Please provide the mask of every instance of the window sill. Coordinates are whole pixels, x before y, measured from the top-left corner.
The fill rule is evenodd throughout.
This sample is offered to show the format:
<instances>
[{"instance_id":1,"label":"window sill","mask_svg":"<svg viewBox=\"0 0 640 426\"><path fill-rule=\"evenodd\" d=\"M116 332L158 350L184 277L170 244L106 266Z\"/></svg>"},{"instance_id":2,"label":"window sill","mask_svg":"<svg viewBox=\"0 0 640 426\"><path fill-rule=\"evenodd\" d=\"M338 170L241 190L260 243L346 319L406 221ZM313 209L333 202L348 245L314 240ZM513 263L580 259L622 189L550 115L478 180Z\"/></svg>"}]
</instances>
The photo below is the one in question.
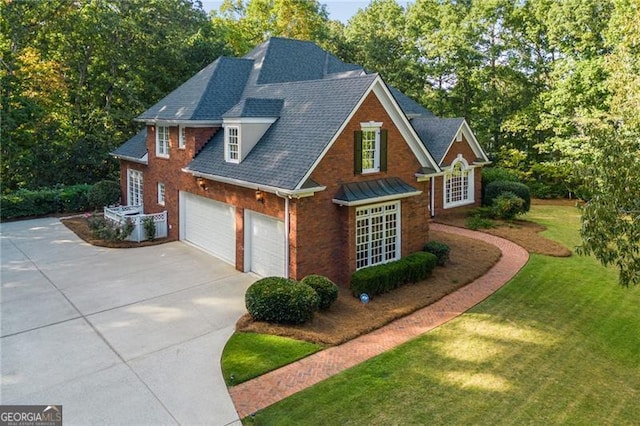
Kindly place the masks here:
<instances>
[{"instance_id":1,"label":"window sill","mask_svg":"<svg viewBox=\"0 0 640 426\"><path fill-rule=\"evenodd\" d=\"M475 200L463 200L465 201L461 201L452 203L444 203L444 209L448 209L453 208L465 206L476 203L475 202Z\"/></svg>"}]
</instances>

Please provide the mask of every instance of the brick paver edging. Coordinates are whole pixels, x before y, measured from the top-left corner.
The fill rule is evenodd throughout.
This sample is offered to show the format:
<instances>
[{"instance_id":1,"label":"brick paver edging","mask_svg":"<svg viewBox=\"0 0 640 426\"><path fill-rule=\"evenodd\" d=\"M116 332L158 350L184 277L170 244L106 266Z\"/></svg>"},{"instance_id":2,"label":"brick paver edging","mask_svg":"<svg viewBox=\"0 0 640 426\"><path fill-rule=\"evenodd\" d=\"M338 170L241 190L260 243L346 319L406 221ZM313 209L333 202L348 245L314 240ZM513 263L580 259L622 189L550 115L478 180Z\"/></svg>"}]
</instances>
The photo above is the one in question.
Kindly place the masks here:
<instances>
[{"instance_id":1,"label":"brick paver edging","mask_svg":"<svg viewBox=\"0 0 640 426\"><path fill-rule=\"evenodd\" d=\"M338 373L408 341L460 315L486 298L505 284L527 263L529 255L526 250L512 242L492 235L435 223L430 223L430 229L459 235L484 241L498 247L502 253L500 260L484 275L466 286L430 305L370 333L356 338L341 345L332 347L229 389L230 395L241 419Z\"/></svg>"}]
</instances>

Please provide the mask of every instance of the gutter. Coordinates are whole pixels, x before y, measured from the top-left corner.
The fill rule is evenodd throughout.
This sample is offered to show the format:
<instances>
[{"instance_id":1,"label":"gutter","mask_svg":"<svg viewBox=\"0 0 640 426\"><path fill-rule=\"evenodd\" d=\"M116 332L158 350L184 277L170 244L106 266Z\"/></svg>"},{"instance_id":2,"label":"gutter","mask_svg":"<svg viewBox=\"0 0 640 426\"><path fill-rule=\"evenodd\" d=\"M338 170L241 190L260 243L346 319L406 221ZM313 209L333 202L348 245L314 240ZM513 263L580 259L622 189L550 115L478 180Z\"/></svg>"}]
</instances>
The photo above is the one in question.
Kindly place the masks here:
<instances>
[{"instance_id":1,"label":"gutter","mask_svg":"<svg viewBox=\"0 0 640 426\"><path fill-rule=\"evenodd\" d=\"M183 172L191 174L196 177L199 177L213 181L230 184L250 189L268 192L276 195L280 197L301 198L312 196L317 192L326 190L326 186L321 186L310 188L292 190L284 189L266 185L262 185L251 182L230 178L199 172L185 168L182 168Z\"/></svg>"},{"instance_id":2,"label":"gutter","mask_svg":"<svg viewBox=\"0 0 640 426\"><path fill-rule=\"evenodd\" d=\"M140 164L147 165L148 165L148 160L143 158L147 157L146 153L144 157L140 158L131 157L120 155L114 153L110 153L110 155L114 157L115 159L128 161Z\"/></svg>"}]
</instances>

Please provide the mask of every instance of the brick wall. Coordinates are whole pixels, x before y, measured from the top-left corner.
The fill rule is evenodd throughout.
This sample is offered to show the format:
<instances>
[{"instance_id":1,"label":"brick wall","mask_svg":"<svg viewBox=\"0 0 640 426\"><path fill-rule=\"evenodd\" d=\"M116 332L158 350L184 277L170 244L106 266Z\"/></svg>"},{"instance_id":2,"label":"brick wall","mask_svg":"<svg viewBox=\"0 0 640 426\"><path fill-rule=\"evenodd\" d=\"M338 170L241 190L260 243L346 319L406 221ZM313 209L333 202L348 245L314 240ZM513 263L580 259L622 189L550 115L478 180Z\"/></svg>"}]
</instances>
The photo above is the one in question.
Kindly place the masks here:
<instances>
[{"instance_id":1,"label":"brick wall","mask_svg":"<svg viewBox=\"0 0 640 426\"><path fill-rule=\"evenodd\" d=\"M424 192L419 196L403 199L401 204L402 248L402 256L421 249L428 237L428 214L429 188L427 182L421 183L416 182L415 173L421 166L375 95L371 93L347 125L311 176L313 180L327 187L325 191L316 193L314 197L300 199L295 201L295 221L292 217L291 230L292 258L295 277L301 278L312 273L324 274L341 285L348 285L350 276L355 270L355 207L342 207L332 202L341 184L390 177L399 177L405 182ZM354 131L361 130L360 123L369 121L383 122L382 128L388 130L388 151L387 172L354 175Z\"/></svg>"}]
</instances>

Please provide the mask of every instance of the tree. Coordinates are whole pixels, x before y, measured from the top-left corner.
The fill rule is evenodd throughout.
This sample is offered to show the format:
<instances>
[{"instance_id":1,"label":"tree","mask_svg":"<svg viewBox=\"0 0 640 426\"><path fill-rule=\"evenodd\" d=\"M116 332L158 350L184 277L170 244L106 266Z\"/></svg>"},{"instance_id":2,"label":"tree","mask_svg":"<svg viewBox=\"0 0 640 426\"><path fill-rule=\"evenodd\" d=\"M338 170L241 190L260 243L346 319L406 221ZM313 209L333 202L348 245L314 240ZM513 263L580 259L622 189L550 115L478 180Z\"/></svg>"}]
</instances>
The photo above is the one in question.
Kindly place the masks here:
<instances>
[{"instance_id":1,"label":"tree","mask_svg":"<svg viewBox=\"0 0 640 426\"><path fill-rule=\"evenodd\" d=\"M252 48L273 36L320 42L327 37L327 29L328 15L325 7L316 0L250 0L246 2L242 0L224 0L217 13L213 14L212 25L221 32L228 47L238 56L244 55Z\"/></svg>"},{"instance_id":2,"label":"tree","mask_svg":"<svg viewBox=\"0 0 640 426\"><path fill-rule=\"evenodd\" d=\"M605 65L609 73L607 86L612 95L610 100L611 112L604 116L596 117L584 126L588 135L592 158L586 169L586 178L593 195L583 210L581 235L583 241L579 251L584 254L593 254L605 265L615 265L619 271L620 284L626 286L640 284L640 183L636 172L640 169L640 118L638 114L640 103L640 32L636 25L640 16L640 0L616 0L607 32L607 44L613 51L606 58Z\"/></svg>"}]
</instances>

